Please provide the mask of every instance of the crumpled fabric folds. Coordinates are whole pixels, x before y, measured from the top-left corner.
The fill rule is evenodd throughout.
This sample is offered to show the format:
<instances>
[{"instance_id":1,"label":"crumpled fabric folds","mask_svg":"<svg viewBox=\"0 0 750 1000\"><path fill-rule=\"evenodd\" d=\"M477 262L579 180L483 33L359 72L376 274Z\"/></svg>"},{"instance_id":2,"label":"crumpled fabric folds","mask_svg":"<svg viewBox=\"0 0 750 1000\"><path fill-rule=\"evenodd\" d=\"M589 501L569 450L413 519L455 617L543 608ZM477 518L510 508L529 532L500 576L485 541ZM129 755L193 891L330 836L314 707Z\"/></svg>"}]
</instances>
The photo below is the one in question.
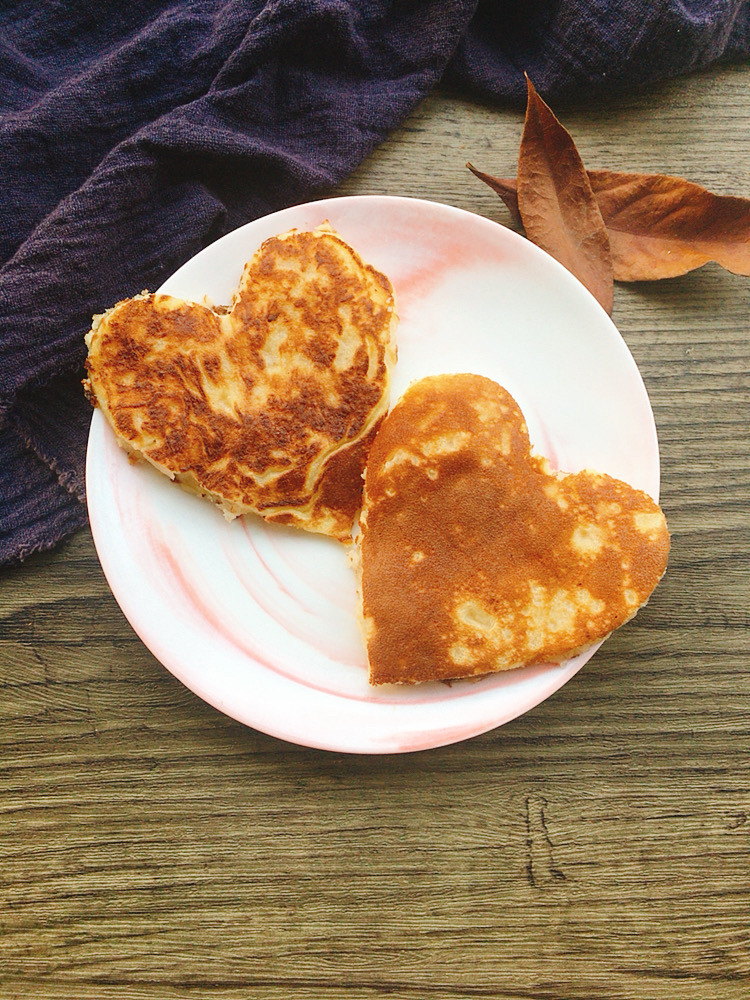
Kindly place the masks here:
<instances>
[{"instance_id":1,"label":"crumpled fabric folds","mask_svg":"<svg viewBox=\"0 0 750 1000\"><path fill-rule=\"evenodd\" d=\"M495 0L392 0L388 2L326 0L144 0L138 4L115 0L103 11L88 0L3 5L0 11L0 180L4 204L0 219L0 563L12 563L51 546L85 523L84 464L91 409L82 392L84 336L94 314L145 288L155 288L183 262L224 233L264 214L326 194L393 130L439 81L485 98L522 102L525 70L545 96L569 101L583 94L621 91L750 53L750 3L730 0Z\"/></svg>"}]
</instances>

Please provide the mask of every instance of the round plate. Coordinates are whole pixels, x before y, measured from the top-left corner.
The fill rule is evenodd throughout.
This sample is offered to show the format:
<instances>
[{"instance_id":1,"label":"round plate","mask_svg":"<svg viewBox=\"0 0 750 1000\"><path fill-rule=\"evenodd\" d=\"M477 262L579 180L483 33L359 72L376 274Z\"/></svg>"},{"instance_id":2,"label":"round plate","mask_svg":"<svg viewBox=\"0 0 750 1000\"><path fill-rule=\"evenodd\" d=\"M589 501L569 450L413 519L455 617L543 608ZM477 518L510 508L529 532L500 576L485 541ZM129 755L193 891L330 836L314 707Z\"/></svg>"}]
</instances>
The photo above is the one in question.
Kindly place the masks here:
<instances>
[{"instance_id":1,"label":"round plate","mask_svg":"<svg viewBox=\"0 0 750 1000\"><path fill-rule=\"evenodd\" d=\"M301 745L346 752L387 753L421 750L459 741L501 725L540 703L574 675L595 650L559 666L538 666L459 683L375 688L368 685L365 652L357 623L355 579L343 546L328 538L273 525L251 515L228 523L213 506L184 492L145 464L131 465L99 412L95 412L89 442L86 481L92 533L107 580L125 615L148 648L187 687L222 712L261 731ZM326 200L287 209L241 227L198 254L164 284L162 291L193 300L228 303L246 262L264 239L292 228L308 229L328 220L365 259L390 277L396 293L398 359L391 388L394 402L412 380L439 372L475 372L495 379L516 398L524 412L534 448L565 472L595 467L658 497L659 475L658 447L652 411L637 366L612 322L585 288L553 259L517 234L491 221L445 205L397 197L363 196Z\"/></svg>"}]
</instances>

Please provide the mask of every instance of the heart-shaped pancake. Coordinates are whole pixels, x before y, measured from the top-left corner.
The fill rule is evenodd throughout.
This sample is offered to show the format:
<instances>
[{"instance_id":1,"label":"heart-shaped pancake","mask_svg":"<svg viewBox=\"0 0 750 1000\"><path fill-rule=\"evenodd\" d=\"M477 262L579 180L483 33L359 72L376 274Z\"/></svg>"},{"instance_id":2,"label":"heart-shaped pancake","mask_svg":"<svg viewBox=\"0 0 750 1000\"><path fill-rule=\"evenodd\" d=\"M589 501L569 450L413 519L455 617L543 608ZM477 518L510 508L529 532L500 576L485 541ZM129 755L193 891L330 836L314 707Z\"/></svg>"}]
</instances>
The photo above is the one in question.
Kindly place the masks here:
<instances>
[{"instance_id":1,"label":"heart-shaped pancake","mask_svg":"<svg viewBox=\"0 0 750 1000\"><path fill-rule=\"evenodd\" d=\"M494 381L475 375L446 375L427 378L413 384L381 425L368 459L358 552L363 620L372 684L407 683L472 676L538 663L561 662L603 638L634 615L647 599L665 571L670 540L663 512L648 495L608 476L590 471L567 475L553 472L546 460L531 453L525 420L515 400Z\"/></svg>"},{"instance_id":2,"label":"heart-shaped pancake","mask_svg":"<svg viewBox=\"0 0 750 1000\"><path fill-rule=\"evenodd\" d=\"M86 339L88 347L86 390L115 430L119 442L134 458L143 458L184 487L217 503L229 518L247 512L347 540L361 500L363 466L377 426L387 411L390 370L396 355L392 337L396 322L392 289L388 279L366 263L328 226L309 232L293 231L266 241L247 264L231 307L215 309L162 294L143 294L120 303L96 319Z\"/></svg>"}]
</instances>

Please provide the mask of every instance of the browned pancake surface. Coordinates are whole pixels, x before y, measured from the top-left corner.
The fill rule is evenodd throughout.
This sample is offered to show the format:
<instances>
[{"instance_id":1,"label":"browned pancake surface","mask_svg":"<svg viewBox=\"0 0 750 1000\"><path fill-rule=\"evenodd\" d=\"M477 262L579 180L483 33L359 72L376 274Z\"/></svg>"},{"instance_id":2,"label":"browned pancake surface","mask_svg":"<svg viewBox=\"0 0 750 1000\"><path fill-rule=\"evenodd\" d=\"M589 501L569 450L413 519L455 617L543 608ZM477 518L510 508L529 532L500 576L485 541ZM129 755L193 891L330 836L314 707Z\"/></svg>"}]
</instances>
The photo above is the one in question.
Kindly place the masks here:
<instances>
[{"instance_id":1,"label":"browned pancake surface","mask_svg":"<svg viewBox=\"0 0 750 1000\"><path fill-rule=\"evenodd\" d=\"M669 544L666 522L658 505L648 495L608 476L586 471L573 475L555 475L543 458L532 455L523 414L511 396L494 382L473 374L428 377L412 386L380 427L368 461L360 543L362 607L372 683L405 683L479 675L534 663L559 662L606 636L631 617L648 598L665 570Z\"/></svg>"},{"instance_id":2,"label":"browned pancake surface","mask_svg":"<svg viewBox=\"0 0 750 1000\"><path fill-rule=\"evenodd\" d=\"M393 359L394 302L390 283L328 227L309 232L293 232L267 240L245 268L232 308L216 310L161 294L145 294L121 303L98 319L88 337L88 389L115 430L121 444L191 490L216 501L229 516L254 511L268 518L347 539L361 499L363 466L373 435L388 406L389 369Z\"/></svg>"}]
</instances>

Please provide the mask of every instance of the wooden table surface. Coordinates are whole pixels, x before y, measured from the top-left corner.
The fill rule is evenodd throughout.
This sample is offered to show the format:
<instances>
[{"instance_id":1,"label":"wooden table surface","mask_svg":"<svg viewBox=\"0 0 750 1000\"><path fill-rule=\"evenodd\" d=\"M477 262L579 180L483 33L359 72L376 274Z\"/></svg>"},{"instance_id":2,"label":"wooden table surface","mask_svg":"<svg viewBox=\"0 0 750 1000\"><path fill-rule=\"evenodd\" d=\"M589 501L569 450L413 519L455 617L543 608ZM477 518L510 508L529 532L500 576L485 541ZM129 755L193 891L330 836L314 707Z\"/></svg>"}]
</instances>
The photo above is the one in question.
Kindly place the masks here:
<instances>
[{"instance_id":1,"label":"wooden table surface","mask_svg":"<svg viewBox=\"0 0 750 1000\"><path fill-rule=\"evenodd\" d=\"M662 454L662 499L674 538L669 571L645 611L613 637L570 683L523 718L462 744L406 756L356 757L298 748L245 728L208 707L175 681L137 639L109 591L86 529L54 551L0 574L0 809L0 999L137 1000L188 997L326 1000L502 998L532 1000L705 1000L750 997L750 585L750 365L750 282L711 265L681 279L617 287L614 317L643 374L654 407ZM558 110L589 166L666 172L685 176L722 193L750 195L750 67L733 65L665 84L639 95ZM423 196L508 222L503 204L464 169L467 160L490 172L512 174L522 126L522 113L472 102L444 91L429 98L339 191Z\"/></svg>"}]
</instances>

